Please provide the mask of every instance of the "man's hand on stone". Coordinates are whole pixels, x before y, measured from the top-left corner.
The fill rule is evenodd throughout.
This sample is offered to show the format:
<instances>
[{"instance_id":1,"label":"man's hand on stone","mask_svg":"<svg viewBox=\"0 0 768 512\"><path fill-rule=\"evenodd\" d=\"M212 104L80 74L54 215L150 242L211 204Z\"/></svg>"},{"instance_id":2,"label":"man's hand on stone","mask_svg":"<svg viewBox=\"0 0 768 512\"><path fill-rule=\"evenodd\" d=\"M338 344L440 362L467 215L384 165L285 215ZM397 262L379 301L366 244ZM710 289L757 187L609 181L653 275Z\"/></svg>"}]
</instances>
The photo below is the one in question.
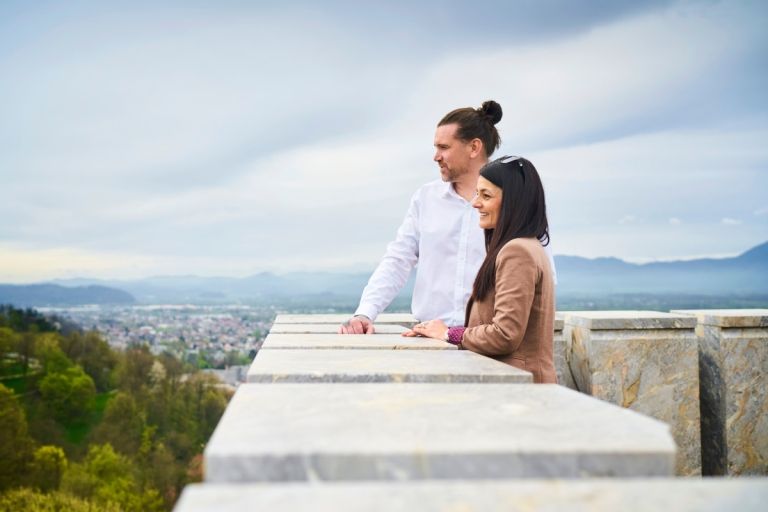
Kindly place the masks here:
<instances>
[{"instance_id":1,"label":"man's hand on stone","mask_svg":"<svg viewBox=\"0 0 768 512\"><path fill-rule=\"evenodd\" d=\"M375 331L374 326L370 319L362 315L356 315L345 322L339 327L338 334L374 334Z\"/></svg>"}]
</instances>

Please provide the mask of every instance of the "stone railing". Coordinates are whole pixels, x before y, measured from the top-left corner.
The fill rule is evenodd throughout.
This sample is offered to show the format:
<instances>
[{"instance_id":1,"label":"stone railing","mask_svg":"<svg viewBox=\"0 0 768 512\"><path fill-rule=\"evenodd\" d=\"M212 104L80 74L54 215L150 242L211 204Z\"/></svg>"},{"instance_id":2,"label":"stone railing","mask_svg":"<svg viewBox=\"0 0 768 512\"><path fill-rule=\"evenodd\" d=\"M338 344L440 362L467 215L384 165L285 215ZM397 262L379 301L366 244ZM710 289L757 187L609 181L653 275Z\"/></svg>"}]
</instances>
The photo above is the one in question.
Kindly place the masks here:
<instances>
[{"instance_id":1,"label":"stone railing","mask_svg":"<svg viewBox=\"0 0 768 512\"><path fill-rule=\"evenodd\" d=\"M560 312L555 328L555 353L560 385L533 385L528 373L439 341L404 337L398 334L415 321L408 315L381 315L375 335L336 335L336 328L345 315L280 315L248 372L247 383L239 387L204 452L204 483L187 486L177 506L177 511L265 509L315 510L444 510L448 509L487 510L577 508L595 510L670 508L674 510L762 510L768 500L768 479L678 479L674 475L725 474L768 474L768 389L768 310L703 312Z\"/></svg>"}]
</instances>

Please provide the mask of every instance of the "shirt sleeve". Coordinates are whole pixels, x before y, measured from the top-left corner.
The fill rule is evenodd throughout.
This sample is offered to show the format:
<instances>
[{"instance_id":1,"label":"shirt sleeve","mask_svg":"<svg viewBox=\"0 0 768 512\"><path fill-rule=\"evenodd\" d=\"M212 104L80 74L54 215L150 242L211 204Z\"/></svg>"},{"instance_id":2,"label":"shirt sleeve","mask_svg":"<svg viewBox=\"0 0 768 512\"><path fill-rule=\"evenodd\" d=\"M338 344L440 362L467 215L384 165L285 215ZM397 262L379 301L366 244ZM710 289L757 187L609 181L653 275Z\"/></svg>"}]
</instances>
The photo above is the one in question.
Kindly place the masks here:
<instances>
[{"instance_id":1,"label":"shirt sleeve","mask_svg":"<svg viewBox=\"0 0 768 512\"><path fill-rule=\"evenodd\" d=\"M496 284L493 319L491 323L466 328L461 343L464 348L484 355L495 356L509 355L519 348L526 330L531 308L533 303L539 272L533 256L521 245L510 243L503 248L497 256L496 269Z\"/></svg>"},{"instance_id":2,"label":"shirt sleeve","mask_svg":"<svg viewBox=\"0 0 768 512\"><path fill-rule=\"evenodd\" d=\"M409 208L403 221L397 232L395 240L389 243L384 256L372 275L363 291L360 302L355 314L367 316L372 322L390 304L405 284L412 270L418 261L420 232L419 227L419 191L412 197Z\"/></svg>"}]
</instances>

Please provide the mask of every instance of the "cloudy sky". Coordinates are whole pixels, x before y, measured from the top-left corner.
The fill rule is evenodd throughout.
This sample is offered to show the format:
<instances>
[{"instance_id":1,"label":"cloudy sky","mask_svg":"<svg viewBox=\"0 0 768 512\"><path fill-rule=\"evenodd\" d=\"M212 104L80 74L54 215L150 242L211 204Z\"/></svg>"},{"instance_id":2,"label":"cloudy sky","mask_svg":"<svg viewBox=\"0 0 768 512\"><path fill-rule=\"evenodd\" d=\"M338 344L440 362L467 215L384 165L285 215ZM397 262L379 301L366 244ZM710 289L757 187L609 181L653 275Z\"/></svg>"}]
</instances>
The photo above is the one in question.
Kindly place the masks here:
<instances>
[{"instance_id":1,"label":"cloudy sky","mask_svg":"<svg viewBox=\"0 0 768 512\"><path fill-rule=\"evenodd\" d=\"M616 256L633 261L735 255L768 239L768 5L762 1L600 1L398 2L303 2L193 1L34 2L5 0L0 9L0 282L31 282L60 277L134 277L175 274L242 276L261 271L371 269L396 231L414 189L440 175L432 160L435 123L449 110L495 98L503 107L501 154L522 154L532 159L545 181L555 254Z\"/></svg>"}]
</instances>

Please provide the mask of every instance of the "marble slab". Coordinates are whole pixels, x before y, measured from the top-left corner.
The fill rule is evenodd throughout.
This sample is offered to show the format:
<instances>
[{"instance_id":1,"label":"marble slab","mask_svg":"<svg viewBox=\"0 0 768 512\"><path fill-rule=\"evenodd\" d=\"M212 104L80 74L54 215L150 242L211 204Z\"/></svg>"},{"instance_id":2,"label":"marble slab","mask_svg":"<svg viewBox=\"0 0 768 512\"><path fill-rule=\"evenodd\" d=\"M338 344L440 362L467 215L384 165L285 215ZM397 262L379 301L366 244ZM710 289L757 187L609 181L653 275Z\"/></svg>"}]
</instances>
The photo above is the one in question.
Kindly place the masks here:
<instances>
[{"instance_id":1,"label":"marble slab","mask_svg":"<svg viewBox=\"0 0 768 512\"><path fill-rule=\"evenodd\" d=\"M701 445L699 395L698 344L690 316L664 313L644 312L634 321L632 312L582 312L571 312L566 315L563 333L567 347L567 358L576 389L584 393L656 418L669 424L679 449L676 470L679 476L701 475Z\"/></svg>"},{"instance_id":2,"label":"marble slab","mask_svg":"<svg viewBox=\"0 0 768 512\"><path fill-rule=\"evenodd\" d=\"M751 478L735 479L654 479L517 480L475 481L355 482L311 484L301 483L241 484L194 484L185 486L174 512L227 512L288 510L296 512L450 512L543 512L562 511L585 512L613 512L625 510L640 512L763 512L768 501L768 480Z\"/></svg>"},{"instance_id":3,"label":"marble slab","mask_svg":"<svg viewBox=\"0 0 768 512\"><path fill-rule=\"evenodd\" d=\"M532 383L532 377L530 373L495 360L468 351L414 350L403 351L399 350L385 351L359 350L270 350L261 352L255 359L248 372L247 382L274 383L297 382L435 382L451 383L472 382L487 382Z\"/></svg>"},{"instance_id":4,"label":"marble slab","mask_svg":"<svg viewBox=\"0 0 768 512\"><path fill-rule=\"evenodd\" d=\"M346 321L353 316L351 312L347 314L280 314L276 316L274 323L296 323L331 324L338 325ZM419 321L409 313L382 313L376 318L375 325L384 324L397 324L410 327Z\"/></svg>"},{"instance_id":5,"label":"marble slab","mask_svg":"<svg viewBox=\"0 0 768 512\"><path fill-rule=\"evenodd\" d=\"M325 334L268 334L260 350L271 349L356 349L399 350L404 349L427 350L458 350L455 345L435 339L419 337L413 338L395 334L351 335Z\"/></svg>"},{"instance_id":6,"label":"marble slab","mask_svg":"<svg viewBox=\"0 0 768 512\"><path fill-rule=\"evenodd\" d=\"M284 323L282 324L273 324L269 333L293 333L304 334L311 333L320 334L324 333L329 334L338 334L339 324L325 324L319 323L315 324L303 323ZM406 327L395 324L376 324L374 327L376 334L399 334L408 330Z\"/></svg>"},{"instance_id":7,"label":"marble slab","mask_svg":"<svg viewBox=\"0 0 768 512\"><path fill-rule=\"evenodd\" d=\"M563 335L564 319L567 312L561 312L556 312L553 342L553 353L557 379L558 383L571 389L577 389L569 367L567 348L567 344Z\"/></svg>"},{"instance_id":8,"label":"marble slab","mask_svg":"<svg viewBox=\"0 0 768 512\"><path fill-rule=\"evenodd\" d=\"M564 324L564 320L566 315L570 313L571 312L560 311L556 311L555 316L555 321L554 330L557 331L562 331Z\"/></svg>"},{"instance_id":9,"label":"marble slab","mask_svg":"<svg viewBox=\"0 0 768 512\"><path fill-rule=\"evenodd\" d=\"M565 323L593 330L613 330L620 329L624 330L641 329L691 329L695 328L696 320L687 315L650 311L580 311L576 312L567 312L564 316Z\"/></svg>"},{"instance_id":10,"label":"marble slab","mask_svg":"<svg viewBox=\"0 0 768 512\"><path fill-rule=\"evenodd\" d=\"M677 314L684 314L696 316L698 324L709 325L732 328L741 327L747 328L758 327L768 327L768 309L747 309L717 310L674 310L670 313Z\"/></svg>"},{"instance_id":11,"label":"marble slab","mask_svg":"<svg viewBox=\"0 0 768 512\"><path fill-rule=\"evenodd\" d=\"M470 479L537 477L556 478L671 476L676 448L666 424L554 384L370 384L269 384L243 384L238 388L204 451L205 482L215 482Z\"/></svg>"},{"instance_id":12,"label":"marble slab","mask_svg":"<svg viewBox=\"0 0 768 512\"><path fill-rule=\"evenodd\" d=\"M691 314L697 317L696 335L699 341L699 366L702 426L702 459L703 473L707 475L768 475L768 321L768 309L746 310L680 310L679 313Z\"/></svg>"}]
</instances>

